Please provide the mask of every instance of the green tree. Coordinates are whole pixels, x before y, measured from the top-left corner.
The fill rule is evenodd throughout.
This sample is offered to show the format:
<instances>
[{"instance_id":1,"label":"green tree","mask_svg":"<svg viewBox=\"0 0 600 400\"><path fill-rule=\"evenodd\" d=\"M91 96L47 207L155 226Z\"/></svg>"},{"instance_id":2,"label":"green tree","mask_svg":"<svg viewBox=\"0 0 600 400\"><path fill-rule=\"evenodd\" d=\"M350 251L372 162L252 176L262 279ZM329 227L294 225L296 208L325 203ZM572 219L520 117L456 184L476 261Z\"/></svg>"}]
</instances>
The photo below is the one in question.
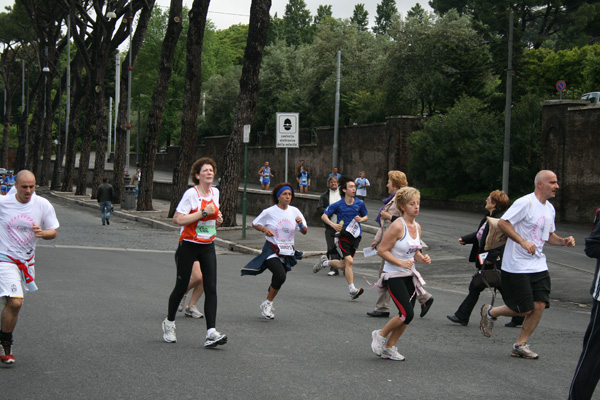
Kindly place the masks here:
<instances>
[{"instance_id":1,"label":"green tree","mask_svg":"<svg viewBox=\"0 0 600 400\"><path fill-rule=\"evenodd\" d=\"M387 34L392 24L394 18L397 16L398 12L397 8L395 4L395 0L383 0L379 5L378 3L376 10L375 25L373 28L373 32L379 35L383 34Z\"/></svg>"},{"instance_id":2,"label":"green tree","mask_svg":"<svg viewBox=\"0 0 600 400\"><path fill-rule=\"evenodd\" d=\"M365 8L365 6L363 3L359 3L354 6L353 14L350 20L353 23L357 25L360 30L366 31L368 27L368 16L369 16L368 12Z\"/></svg>"},{"instance_id":3,"label":"green tree","mask_svg":"<svg viewBox=\"0 0 600 400\"><path fill-rule=\"evenodd\" d=\"M318 7L316 16L314 18L314 24L316 25L325 21L331 18L333 18L332 5L319 5Z\"/></svg>"},{"instance_id":4,"label":"green tree","mask_svg":"<svg viewBox=\"0 0 600 400\"><path fill-rule=\"evenodd\" d=\"M313 37L312 18L304 0L289 0L289 2L285 8L285 13L283 19L283 29L286 42L290 45L297 46L301 44L310 43Z\"/></svg>"}]
</instances>

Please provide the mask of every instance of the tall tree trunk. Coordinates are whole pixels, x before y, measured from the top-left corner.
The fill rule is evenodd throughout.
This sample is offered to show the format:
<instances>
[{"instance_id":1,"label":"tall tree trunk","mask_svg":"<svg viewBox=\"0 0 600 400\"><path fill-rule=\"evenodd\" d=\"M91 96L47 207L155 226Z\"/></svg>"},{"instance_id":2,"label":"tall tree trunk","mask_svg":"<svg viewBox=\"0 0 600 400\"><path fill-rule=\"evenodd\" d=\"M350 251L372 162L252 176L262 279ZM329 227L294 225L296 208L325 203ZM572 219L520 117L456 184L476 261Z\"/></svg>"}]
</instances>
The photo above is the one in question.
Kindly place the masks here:
<instances>
[{"instance_id":1,"label":"tall tree trunk","mask_svg":"<svg viewBox=\"0 0 600 400\"><path fill-rule=\"evenodd\" d=\"M127 112L127 99L126 95L128 88L127 68L129 65L129 53L127 53L121 65L121 71L120 88L121 98L118 107L117 125L115 133L116 137L116 142L114 152L113 175L112 183L114 190L114 195L116 203L120 203L124 192L124 185L130 182L124 182L124 171L126 168L126 155L128 150L126 140L127 128L126 130ZM149 21L150 20L155 0L147 0L143 8L137 23L137 27L133 35L131 49L130 47L132 68L135 63L140 50L143 44Z\"/></svg>"},{"instance_id":2,"label":"tall tree trunk","mask_svg":"<svg viewBox=\"0 0 600 400\"><path fill-rule=\"evenodd\" d=\"M81 131L81 144L79 166L79 172L76 186L75 195L85 195L87 187L87 175L89 167L90 156L93 137L95 120L94 116L96 111L96 101L97 93L95 93L95 84L89 76L86 85L88 89L87 94L88 99L85 119L83 127Z\"/></svg>"},{"instance_id":3,"label":"tall tree trunk","mask_svg":"<svg viewBox=\"0 0 600 400\"><path fill-rule=\"evenodd\" d=\"M61 191L66 192L72 192L74 183L74 169L77 149L76 145L79 135L80 118L81 110L86 101L86 92L81 80L81 74L83 65L78 55L72 63L73 79L73 84L71 90L72 94L69 100L71 105L69 121L69 131L66 139L65 160L64 172Z\"/></svg>"},{"instance_id":4,"label":"tall tree trunk","mask_svg":"<svg viewBox=\"0 0 600 400\"><path fill-rule=\"evenodd\" d=\"M0 165L4 166L8 169L8 149L10 126L11 126L10 122L12 115L12 96L7 87L6 111L4 123L3 137L2 142L2 150L0 154Z\"/></svg>"},{"instance_id":5,"label":"tall tree trunk","mask_svg":"<svg viewBox=\"0 0 600 400\"><path fill-rule=\"evenodd\" d=\"M142 155L142 159L141 170L143 178L139 184L139 192L137 206L138 211L152 210L153 177L160 130L161 130L166 97L168 92L169 84L172 72L172 63L174 58L176 47L182 28L181 20L182 6L182 0L171 0L169 12L168 24L162 47L161 56L159 63L159 72L156 87L152 96L152 103L149 116L146 136L144 142L144 151Z\"/></svg>"},{"instance_id":6,"label":"tall tree trunk","mask_svg":"<svg viewBox=\"0 0 600 400\"><path fill-rule=\"evenodd\" d=\"M96 198L97 187L101 184L104 176L106 149L107 149L108 131L106 123L107 117L107 108L104 95L104 73L100 73L97 82L101 82L96 86L102 88L99 93L95 96L95 115L96 148L95 161L92 182L92 199Z\"/></svg>"},{"instance_id":7,"label":"tall tree trunk","mask_svg":"<svg viewBox=\"0 0 600 400\"><path fill-rule=\"evenodd\" d=\"M271 0L253 0L251 5L248 37L244 57L244 62L240 84L240 92L235 113L233 130L227 145L224 158L225 162L221 185L220 207L224 219L223 226L236 226L237 196L238 186L242 167L241 140L243 132L243 125L252 124L254 117L260 84L259 76L263 52L267 37L270 21L269 11L271 6Z\"/></svg>"},{"instance_id":8,"label":"tall tree trunk","mask_svg":"<svg viewBox=\"0 0 600 400\"><path fill-rule=\"evenodd\" d=\"M202 78L201 73L201 65L202 47L209 4L211 0L195 0L189 13L189 22L186 61L186 81L184 94L181 137L179 161L174 170L173 177L173 189L169 213L169 217L172 217L181 197L188 186L190 169L192 165L197 136L197 126L198 112L201 95Z\"/></svg>"}]
</instances>

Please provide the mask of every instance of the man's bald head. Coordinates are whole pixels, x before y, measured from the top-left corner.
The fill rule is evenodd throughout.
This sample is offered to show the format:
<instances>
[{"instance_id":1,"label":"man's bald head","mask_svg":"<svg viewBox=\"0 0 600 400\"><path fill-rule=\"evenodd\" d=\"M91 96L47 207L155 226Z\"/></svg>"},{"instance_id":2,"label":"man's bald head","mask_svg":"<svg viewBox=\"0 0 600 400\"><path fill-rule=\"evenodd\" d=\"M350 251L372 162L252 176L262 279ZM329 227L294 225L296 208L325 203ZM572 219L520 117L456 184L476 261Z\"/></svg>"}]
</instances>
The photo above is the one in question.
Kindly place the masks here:
<instances>
[{"instance_id":1,"label":"man's bald head","mask_svg":"<svg viewBox=\"0 0 600 400\"><path fill-rule=\"evenodd\" d=\"M15 182L15 186L17 191L16 195L16 199L21 203L27 203L30 201L35 189L36 180L34 175L31 171L27 170L21 170L16 176Z\"/></svg>"},{"instance_id":2,"label":"man's bald head","mask_svg":"<svg viewBox=\"0 0 600 400\"><path fill-rule=\"evenodd\" d=\"M25 179L29 180L33 179L35 183L35 176L31 171L27 170L22 170L18 172L15 179L15 183L17 183L21 180Z\"/></svg>"}]
</instances>

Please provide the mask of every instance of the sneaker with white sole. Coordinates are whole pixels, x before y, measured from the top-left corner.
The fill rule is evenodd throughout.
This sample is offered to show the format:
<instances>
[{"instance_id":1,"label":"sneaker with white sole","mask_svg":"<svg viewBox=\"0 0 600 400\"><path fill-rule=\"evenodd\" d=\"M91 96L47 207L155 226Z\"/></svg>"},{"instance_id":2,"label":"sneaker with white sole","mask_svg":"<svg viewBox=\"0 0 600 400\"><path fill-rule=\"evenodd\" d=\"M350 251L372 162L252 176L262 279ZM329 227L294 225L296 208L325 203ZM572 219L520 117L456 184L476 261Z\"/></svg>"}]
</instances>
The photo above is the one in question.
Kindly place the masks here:
<instances>
[{"instance_id":1,"label":"sneaker with white sole","mask_svg":"<svg viewBox=\"0 0 600 400\"><path fill-rule=\"evenodd\" d=\"M162 324L163 336L164 341L168 343L173 343L177 342L175 331L176 329L175 323L168 323L168 319L166 317Z\"/></svg>"},{"instance_id":2,"label":"sneaker with white sole","mask_svg":"<svg viewBox=\"0 0 600 400\"><path fill-rule=\"evenodd\" d=\"M489 314L489 310L491 310L492 306L488 304L484 304L481 309L481 314L480 329L482 333L485 337L491 337L494 324L496 318L491 317Z\"/></svg>"},{"instance_id":3,"label":"sneaker with white sole","mask_svg":"<svg viewBox=\"0 0 600 400\"><path fill-rule=\"evenodd\" d=\"M351 291L350 290L350 295L353 301L354 300L356 299L364 292L363 288L358 288Z\"/></svg>"},{"instance_id":4,"label":"sneaker with white sole","mask_svg":"<svg viewBox=\"0 0 600 400\"><path fill-rule=\"evenodd\" d=\"M11 366L15 363L15 359L13 354L12 353L12 340L5 340L0 343L0 361L3 364Z\"/></svg>"},{"instance_id":5,"label":"sneaker with white sole","mask_svg":"<svg viewBox=\"0 0 600 400\"><path fill-rule=\"evenodd\" d=\"M262 302L260 306L261 312L264 317L268 319L273 319L275 318L274 313L273 314L274 308L272 302L268 302L268 300L266 300Z\"/></svg>"},{"instance_id":6,"label":"sneaker with white sole","mask_svg":"<svg viewBox=\"0 0 600 400\"><path fill-rule=\"evenodd\" d=\"M383 350L383 346L384 346L386 342L386 338L382 337L380 334L380 330L376 330L372 331L372 339L371 348L374 354L378 355L376 356L381 356Z\"/></svg>"},{"instance_id":7,"label":"sneaker with white sole","mask_svg":"<svg viewBox=\"0 0 600 400\"><path fill-rule=\"evenodd\" d=\"M381 354L381 358L386 359L390 359L396 361L404 361L405 357L400 354L395 346L388 348L384 347L382 352Z\"/></svg>"},{"instance_id":8,"label":"sneaker with white sole","mask_svg":"<svg viewBox=\"0 0 600 400\"><path fill-rule=\"evenodd\" d=\"M194 305L190 307L185 307L185 316L188 317L194 318L196 319L203 318L203 314L197 309L196 305Z\"/></svg>"},{"instance_id":9,"label":"sneaker with white sole","mask_svg":"<svg viewBox=\"0 0 600 400\"><path fill-rule=\"evenodd\" d=\"M215 330L211 335L207 335L206 338L205 342L204 347L208 347L213 348L217 346L218 345L223 345L227 343L227 336L224 334L222 334Z\"/></svg>"},{"instance_id":10,"label":"sneaker with white sole","mask_svg":"<svg viewBox=\"0 0 600 400\"><path fill-rule=\"evenodd\" d=\"M313 273L316 273L325 268L324 263L326 260L327 262L327 256L323 255L322 255L319 260L313 267Z\"/></svg>"},{"instance_id":11,"label":"sneaker with white sole","mask_svg":"<svg viewBox=\"0 0 600 400\"><path fill-rule=\"evenodd\" d=\"M184 295L178 307L178 312L182 312L184 310L185 304L186 299L187 295Z\"/></svg>"},{"instance_id":12,"label":"sneaker with white sole","mask_svg":"<svg viewBox=\"0 0 600 400\"><path fill-rule=\"evenodd\" d=\"M511 356L529 359L538 359L538 354L530 350L530 349L527 343L525 343L521 345L514 344L512 350Z\"/></svg>"}]
</instances>

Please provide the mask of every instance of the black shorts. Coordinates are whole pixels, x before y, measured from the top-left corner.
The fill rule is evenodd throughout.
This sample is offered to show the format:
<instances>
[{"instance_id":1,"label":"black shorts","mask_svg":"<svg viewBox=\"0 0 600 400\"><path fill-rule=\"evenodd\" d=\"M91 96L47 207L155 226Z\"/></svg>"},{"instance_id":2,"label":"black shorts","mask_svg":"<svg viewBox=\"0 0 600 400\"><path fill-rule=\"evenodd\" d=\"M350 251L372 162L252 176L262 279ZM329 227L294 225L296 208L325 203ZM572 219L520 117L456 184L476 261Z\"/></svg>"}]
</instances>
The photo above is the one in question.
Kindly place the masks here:
<instances>
[{"instance_id":1,"label":"black shorts","mask_svg":"<svg viewBox=\"0 0 600 400\"><path fill-rule=\"evenodd\" d=\"M361 235L357 238L346 232L342 231L339 237L336 238L336 249L342 260L347 256L354 256L357 249L361 240Z\"/></svg>"},{"instance_id":2,"label":"black shorts","mask_svg":"<svg viewBox=\"0 0 600 400\"><path fill-rule=\"evenodd\" d=\"M520 313L531 311L534 309L534 302L545 302L548 309L549 307L549 296L551 289L551 281L548 271L544 271L536 273L510 273L502 270L501 275L502 296L505 303L511 310Z\"/></svg>"}]
</instances>

